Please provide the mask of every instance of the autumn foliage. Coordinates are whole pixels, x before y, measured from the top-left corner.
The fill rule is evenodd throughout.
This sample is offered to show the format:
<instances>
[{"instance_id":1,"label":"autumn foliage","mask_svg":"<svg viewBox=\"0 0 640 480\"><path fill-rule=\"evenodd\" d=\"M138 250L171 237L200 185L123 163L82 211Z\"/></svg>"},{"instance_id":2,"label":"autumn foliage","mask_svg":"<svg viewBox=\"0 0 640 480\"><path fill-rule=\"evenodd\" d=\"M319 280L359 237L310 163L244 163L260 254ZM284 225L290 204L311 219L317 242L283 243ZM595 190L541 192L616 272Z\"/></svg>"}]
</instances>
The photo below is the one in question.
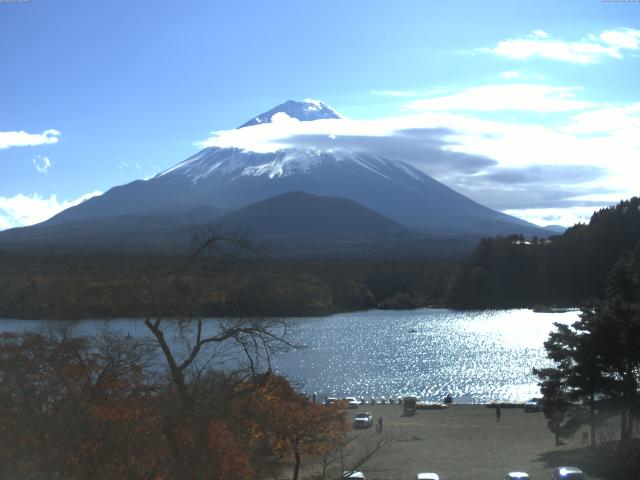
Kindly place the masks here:
<instances>
[{"instance_id":1,"label":"autumn foliage","mask_svg":"<svg viewBox=\"0 0 640 480\"><path fill-rule=\"evenodd\" d=\"M266 447L271 454L281 456L290 455L294 457L295 479L300 465L302 455L320 455L326 453L333 448L343 439L349 428L344 416L344 411L339 404L325 406L310 402L308 398L299 395L283 377L268 373L251 380L244 388L250 390L249 394L238 400L234 406L236 416L241 419L244 427L249 434L249 440L254 447L258 445Z\"/></svg>"},{"instance_id":2,"label":"autumn foliage","mask_svg":"<svg viewBox=\"0 0 640 480\"><path fill-rule=\"evenodd\" d=\"M295 455L322 453L339 442L348 428L339 410L305 402L284 378L270 374L247 376L208 371L187 379L191 402L185 405L170 376L163 371L156 351L137 340L106 335L93 339L59 334L4 334L0 336L0 479L64 478L69 479L211 479L248 480L264 470L266 464L289 468Z\"/></svg>"}]
</instances>

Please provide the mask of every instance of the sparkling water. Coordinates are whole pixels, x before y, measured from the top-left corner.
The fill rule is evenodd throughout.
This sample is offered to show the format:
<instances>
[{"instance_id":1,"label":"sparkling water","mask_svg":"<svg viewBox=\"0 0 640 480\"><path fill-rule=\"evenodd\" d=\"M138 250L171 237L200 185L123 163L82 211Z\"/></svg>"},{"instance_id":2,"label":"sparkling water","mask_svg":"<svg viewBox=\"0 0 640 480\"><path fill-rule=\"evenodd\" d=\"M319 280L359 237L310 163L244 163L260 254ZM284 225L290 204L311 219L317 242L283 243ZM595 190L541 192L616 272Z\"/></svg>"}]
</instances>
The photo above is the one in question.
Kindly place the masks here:
<instances>
[{"instance_id":1,"label":"sparkling water","mask_svg":"<svg viewBox=\"0 0 640 480\"><path fill-rule=\"evenodd\" d=\"M308 394L315 392L320 396L397 397L410 394L427 401L439 401L449 392L457 403L482 403L492 400L524 401L540 392L531 368L549 365L543 346L555 322L567 324L577 320L577 312L541 313L529 310L455 311L444 309L421 309L408 311L397 310L354 312L323 317L291 318L292 333L289 340L302 347L280 354L273 362L274 371L286 376ZM88 320L77 322L78 333L90 334L107 327L112 331L138 336L147 335L146 327L137 319L116 319L111 321ZM48 322L34 321L0 320L0 331L17 331L41 328Z\"/></svg>"}]
</instances>

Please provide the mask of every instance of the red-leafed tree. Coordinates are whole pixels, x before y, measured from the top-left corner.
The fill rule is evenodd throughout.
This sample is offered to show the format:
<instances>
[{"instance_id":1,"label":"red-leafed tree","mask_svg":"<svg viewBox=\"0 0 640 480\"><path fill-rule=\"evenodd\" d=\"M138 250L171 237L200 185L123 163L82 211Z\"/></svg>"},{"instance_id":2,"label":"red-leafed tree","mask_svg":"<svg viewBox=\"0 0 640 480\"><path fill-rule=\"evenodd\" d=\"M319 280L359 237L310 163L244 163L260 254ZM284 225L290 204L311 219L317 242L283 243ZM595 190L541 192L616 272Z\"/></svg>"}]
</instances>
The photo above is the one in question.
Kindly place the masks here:
<instances>
[{"instance_id":1,"label":"red-leafed tree","mask_svg":"<svg viewBox=\"0 0 640 480\"><path fill-rule=\"evenodd\" d=\"M162 471L157 460L166 448L157 428L158 415L154 407L157 389L145 381L148 350L132 340L104 336L94 339L64 335L4 334L0 339L0 442L2 454L2 478L35 478L63 476L67 478L152 478Z\"/></svg>"},{"instance_id":2,"label":"red-leafed tree","mask_svg":"<svg viewBox=\"0 0 640 480\"><path fill-rule=\"evenodd\" d=\"M285 378L269 373L253 378L244 387L251 392L237 401L235 405L236 414L243 422L253 444L265 445L272 454L280 456L291 455L294 459L293 480L298 478L303 455L322 455L333 449L342 441L350 428L345 419L344 408L338 404L323 406L310 401L296 392Z\"/></svg>"}]
</instances>

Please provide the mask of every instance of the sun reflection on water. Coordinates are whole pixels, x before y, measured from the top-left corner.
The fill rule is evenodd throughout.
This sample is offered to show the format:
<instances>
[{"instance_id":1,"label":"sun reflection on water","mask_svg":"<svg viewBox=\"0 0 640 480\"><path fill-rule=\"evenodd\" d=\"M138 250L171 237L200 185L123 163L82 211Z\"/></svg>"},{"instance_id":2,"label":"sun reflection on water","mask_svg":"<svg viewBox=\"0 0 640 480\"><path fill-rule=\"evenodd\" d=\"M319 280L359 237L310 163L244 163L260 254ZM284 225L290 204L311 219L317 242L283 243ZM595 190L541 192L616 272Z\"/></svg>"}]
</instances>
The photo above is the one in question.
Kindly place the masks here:
<instances>
[{"instance_id":1,"label":"sun reflection on water","mask_svg":"<svg viewBox=\"0 0 640 480\"><path fill-rule=\"evenodd\" d=\"M307 392L317 392L322 395L352 396L356 397L416 395L427 401L441 400L449 391L459 403L480 403L495 399L510 400L525 400L539 391L530 369L548 364L543 345L555 322L570 323L577 319L577 312L539 313L528 310L480 311L462 312L440 309L423 309L414 311L372 311L296 320L296 342L306 345L305 349L287 353L275 361L277 370L303 386Z\"/></svg>"}]
</instances>

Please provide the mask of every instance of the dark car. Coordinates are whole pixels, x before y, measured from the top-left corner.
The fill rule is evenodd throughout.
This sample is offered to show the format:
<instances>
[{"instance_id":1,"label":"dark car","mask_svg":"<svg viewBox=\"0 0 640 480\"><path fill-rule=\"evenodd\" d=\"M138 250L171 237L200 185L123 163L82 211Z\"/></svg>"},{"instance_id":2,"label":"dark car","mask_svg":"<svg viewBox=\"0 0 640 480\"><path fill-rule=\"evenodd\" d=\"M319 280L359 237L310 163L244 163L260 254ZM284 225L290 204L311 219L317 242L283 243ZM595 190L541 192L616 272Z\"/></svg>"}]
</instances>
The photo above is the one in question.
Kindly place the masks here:
<instances>
[{"instance_id":1,"label":"dark car","mask_svg":"<svg viewBox=\"0 0 640 480\"><path fill-rule=\"evenodd\" d=\"M540 399L536 398L532 398L524 404L524 411L528 413L533 412L539 412L540 410Z\"/></svg>"}]
</instances>

